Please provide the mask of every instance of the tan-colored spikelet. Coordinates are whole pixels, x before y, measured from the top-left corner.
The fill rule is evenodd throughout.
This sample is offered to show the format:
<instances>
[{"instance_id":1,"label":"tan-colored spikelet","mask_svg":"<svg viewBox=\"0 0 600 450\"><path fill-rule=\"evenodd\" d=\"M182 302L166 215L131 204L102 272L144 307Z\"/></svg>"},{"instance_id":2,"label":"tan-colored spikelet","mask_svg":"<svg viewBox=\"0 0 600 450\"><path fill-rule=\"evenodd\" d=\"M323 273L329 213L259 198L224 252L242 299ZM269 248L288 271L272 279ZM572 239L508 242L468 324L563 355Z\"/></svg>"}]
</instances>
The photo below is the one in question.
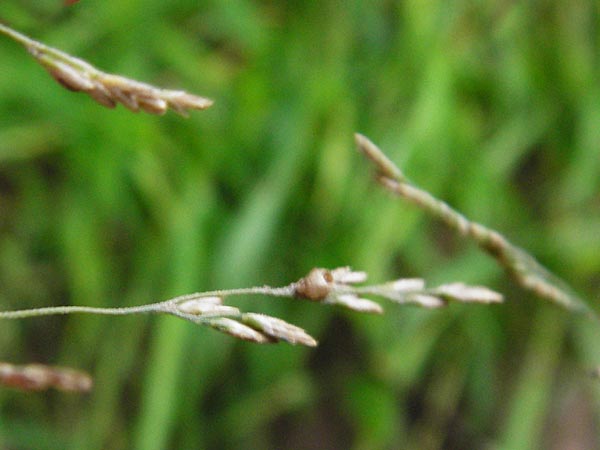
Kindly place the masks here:
<instances>
[{"instance_id":1,"label":"tan-colored spikelet","mask_svg":"<svg viewBox=\"0 0 600 450\"><path fill-rule=\"evenodd\" d=\"M298 344L313 347L317 345L317 341L313 337L309 335L301 328L284 321L280 319L262 314L254 313L246 313L241 317L244 324L277 341L282 340L292 344Z\"/></svg>"},{"instance_id":2,"label":"tan-colored spikelet","mask_svg":"<svg viewBox=\"0 0 600 450\"><path fill-rule=\"evenodd\" d=\"M251 327L229 318L219 318L210 321L210 325L212 328L227 334L236 338L250 342L263 344L270 343L275 343L278 341L258 331Z\"/></svg>"},{"instance_id":3,"label":"tan-colored spikelet","mask_svg":"<svg viewBox=\"0 0 600 450\"><path fill-rule=\"evenodd\" d=\"M161 115L170 109L187 118L189 110L205 110L213 104L212 100L191 94L184 91L163 89L121 76L102 72L87 62L54 48L47 46L1 24L0 32L12 38L23 45L36 60L63 86L69 90L86 93L100 104L109 108L114 108L119 102L133 112L144 111L148 113Z\"/></svg>"},{"instance_id":4,"label":"tan-colored spikelet","mask_svg":"<svg viewBox=\"0 0 600 450\"><path fill-rule=\"evenodd\" d=\"M354 311L367 313L378 314L383 314L383 308L377 303L371 300L359 297L353 294L343 294L336 296L335 300L335 304L345 307Z\"/></svg>"},{"instance_id":5,"label":"tan-colored spikelet","mask_svg":"<svg viewBox=\"0 0 600 450\"><path fill-rule=\"evenodd\" d=\"M151 114L163 115L169 108L187 118L189 110L202 110L211 106L213 102L206 98L193 95L184 91L161 89L148 84L117 75L104 73L84 61L64 54L65 60L56 60L55 55L58 50L54 49L49 54L49 47L31 46L27 49L58 82L69 90L85 92L100 104L109 108L114 108L119 102L133 112L144 111Z\"/></svg>"},{"instance_id":6,"label":"tan-colored spikelet","mask_svg":"<svg viewBox=\"0 0 600 450\"><path fill-rule=\"evenodd\" d=\"M332 270L317 268L311 270L307 275L291 285L294 295L298 298L340 306L358 312L376 314L383 314L383 308L377 303L363 296L377 296L399 304L409 304L429 309L444 307L451 301L467 303L500 303L504 300L501 294L481 286L472 286L461 283L452 283L433 288L426 287L424 280L415 278L397 280L377 285L365 286L354 286L367 280L367 273L359 271L355 271L348 267L341 267Z\"/></svg>"},{"instance_id":7,"label":"tan-colored spikelet","mask_svg":"<svg viewBox=\"0 0 600 450\"><path fill-rule=\"evenodd\" d=\"M93 383L92 378L86 373L68 368L52 366L48 366L40 364L31 364L20 366L2 362L0 365L0 384L9 387L30 391L38 391L53 388L63 391L74 392L86 392L92 389Z\"/></svg>"},{"instance_id":8,"label":"tan-colored spikelet","mask_svg":"<svg viewBox=\"0 0 600 450\"><path fill-rule=\"evenodd\" d=\"M441 285L435 289L436 294L444 298L465 303L473 302L478 303L500 303L504 300L502 295L483 286L470 286L460 282Z\"/></svg>"}]
</instances>

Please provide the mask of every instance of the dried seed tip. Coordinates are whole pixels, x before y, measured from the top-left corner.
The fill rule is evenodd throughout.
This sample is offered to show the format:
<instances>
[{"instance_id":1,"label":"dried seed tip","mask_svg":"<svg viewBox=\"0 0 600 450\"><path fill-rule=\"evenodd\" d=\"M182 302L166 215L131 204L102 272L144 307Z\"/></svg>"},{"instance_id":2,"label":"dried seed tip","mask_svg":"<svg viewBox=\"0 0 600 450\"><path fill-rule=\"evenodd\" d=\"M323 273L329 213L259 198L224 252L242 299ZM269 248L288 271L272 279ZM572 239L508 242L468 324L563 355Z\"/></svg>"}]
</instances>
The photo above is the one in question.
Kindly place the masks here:
<instances>
[{"instance_id":1,"label":"dried seed tip","mask_svg":"<svg viewBox=\"0 0 600 450\"><path fill-rule=\"evenodd\" d=\"M165 113L168 109L168 105L166 101L162 99L149 97L138 97L139 106L146 112L152 114L161 115Z\"/></svg>"},{"instance_id":2,"label":"dried seed tip","mask_svg":"<svg viewBox=\"0 0 600 450\"><path fill-rule=\"evenodd\" d=\"M324 301L330 293L333 287L333 279L330 271L319 268L314 268L304 277L297 282L295 286L295 295L298 297L314 301Z\"/></svg>"},{"instance_id":3,"label":"dried seed tip","mask_svg":"<svg viewBox=\"0 0 600 450\"><path fill-rule=\"evenodd\" d=\"M360 298L355 295L351 294L342 294L334 297L331 303L339 305L355 311L367 313L379 314L383 314L383 308L377 303L368 299Z\"/></svg>"},{"instance_id":4,"label":"dried seed tip","mask_svg":"<svg viewBox=\"0 0 600 450\"><path fill-rule=\"evenodd\" d=\"M200 110L206 109L213 105L213 101L209 99L191 94L184 91L162 90L161 93L161 97L165 100L175 109L179 109L184 111L189 109Z\"/></svg>"},{"instance_id":5,"label":"dried seed tip","mask_svg":"<svg viewBox=\"0 0 600 450\"><path fill-rule=\"evenodd\" d=\"M355 141L358 149L374 163L375 163L381 174L395 180L404 180L404 175L396 165L371 141L365 136L355 132Z\"/></svg>"},{"instance_id":6,"label":"dried seed tip","mask_svg":"<svg viewBox=\"0 0 600 450\"><path fill-rule=\"evenodd\" d=\"M309 335L303 329L288 323L280 319L262 314L252 313L247 313L242 316L243 323L268 336L277 340L282 340L292 344L299 344L312 347L317 346L317 341Z\"/></svg>"},{"instance_id":7,"label":"dried seed tip","mask_svg":"<svg viewBox=\"0 0 600 450\"><path fill-rule=\"evenodd\" d=\"M229 318L220 318L211 321L209 325L213 328L236 338L251 342L264 344L277 342L276 340L271 338L248 326Z\"/></svg>"},{"instance_id":8,"label":"dried seed tip","mask_svg":"<svg viewBox=\"0 0 600 450\"><path fill-rule=\"evenodd\" d=\"M445 298L461 302L471 302L488 304L491 303L499 303L503 302L503 297L502 295L483 286L469 286L463 283L458 282L440 286L434 290L436 293Z\"/></svg>"},{"instance_id":9,"label":"dried seed tip","mask_svg":"<svg viewBox=\"0 0 600 450\"><path fill-rule=\"evenodd\" d=\"M425 281L422 279L413 278L415 279L399 279L390 283L391 289L397 292L410 292L423 290L425 287Z\"/></svg>"},{"instance_id":10,"label":"dried seed tip","mask_svg":"<svg viewBox=\"0 0 600 450\"><path fill-rule=\"evenodd\" d=\"M349 267L342 267L331 270L331 277L335 283L346 284L353 284L362 283L366 281L368 277L366 272L358 271L354 271Z\"/></svg>"},{"instance_id":11,"label":"dried seed tip","mask_svg":"<svg viewBox=\"0 0 600 450\"><path fill-rule=\"evenodd\" d=\"M416 294L409 297L410 302L411 302L425 308L431 309L440 308L446 306L446 302L442 299L438 297L430 295L420 294Z\"/></svg>"}]
</instances>

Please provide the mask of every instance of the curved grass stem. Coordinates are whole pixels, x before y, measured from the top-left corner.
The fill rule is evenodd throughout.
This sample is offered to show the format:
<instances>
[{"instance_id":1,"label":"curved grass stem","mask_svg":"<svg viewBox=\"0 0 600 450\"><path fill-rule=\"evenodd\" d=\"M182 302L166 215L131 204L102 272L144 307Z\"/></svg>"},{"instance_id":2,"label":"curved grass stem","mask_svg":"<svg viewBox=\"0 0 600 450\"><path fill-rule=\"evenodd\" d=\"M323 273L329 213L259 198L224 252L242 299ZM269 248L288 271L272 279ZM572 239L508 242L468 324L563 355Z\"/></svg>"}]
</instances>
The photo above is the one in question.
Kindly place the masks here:
<instances>
[{"instance_id":1,"label":"curved grass stem","mask_svg":"<svg viewBox=\"0 0 600 450\"><path fill-rule=\"evenodd\" d=\"M555 303L571 311L582 312L597 318L585 301L566 283L543 266L532 256L524 250L514 245L498 232L468 219L446 203L436 198L426 191L410 183L405 177L400 169L372 142L366 137L357 133L355 138L358 149L374 164L377 170L377 181L389 191L414 204L432 216L440 220L462 236L472 239L480 248L492 256L518 284L540 297Z\"/></svg>"}]
</instances>

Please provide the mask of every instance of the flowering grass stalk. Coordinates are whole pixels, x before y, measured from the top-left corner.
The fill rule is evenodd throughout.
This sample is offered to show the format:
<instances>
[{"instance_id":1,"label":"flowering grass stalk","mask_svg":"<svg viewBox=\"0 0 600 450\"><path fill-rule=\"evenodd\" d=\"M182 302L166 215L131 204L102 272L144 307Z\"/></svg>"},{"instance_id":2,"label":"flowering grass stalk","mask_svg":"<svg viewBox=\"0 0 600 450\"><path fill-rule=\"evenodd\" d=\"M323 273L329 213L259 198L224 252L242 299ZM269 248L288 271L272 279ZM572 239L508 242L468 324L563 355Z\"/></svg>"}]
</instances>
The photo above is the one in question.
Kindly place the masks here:
<instances>
[{"instance_id":1,"label":"flowering grass stalk","mask_svg":"<svg viewBox=\"0 0 600 450\"><path fill-rule=\"evenodd\" d=\"M102 72L87 62L54 48L45 45L0 23L0 33L23 45L36 60L64 87L73 91L85 92L97 102L106 107L113 108L120 103L133 112L144 111L148 113L161 115L165 113L169 108L181 115L187 117L189 110L205 110L213 104L212 100L191 94L184 91L163 89L118 75Z\"/></svg>"},{"instance_id":2,"label":"flowering grass stalk","mask_svg":"<svg viewBox=\"0 0 600 450\"><path fill-rule=\"evenodd\" d=\"M257 313L243 312L235 307L223 304L224 299L244 295L259 295L275 297L286 297L339 306L359 312L381 314L384 310L379 304L362 296L374 296L399 304L414 305L426 308L438 308L446 306L449 302L478 303L500 303L503 299L500 294L481 286L469 286L462 283L453 283L431 288L426 287L422 279L403 279L381 284L362 286L355 285L366 281L367 273L352 271L348 266L331 270L316 268L310 271L308 275L295 282L283 287L264 286L229 290L220 290L184 295L160 302L131 307L109 308L78 306L62 306L0 312L0 319L20 319L52 315L85 313L98 315L169 314L194 323L212 328L240 339L257 343L274 343L282 341L312 347L317 346L317 341L302 329L277 318Z\"/></svg>"},{"instance_id":3,"label":"flowering grass stalk","mask_svg":"<svg viewBox=\"0 0 600 450\"><path fill-rule=\"evenodd\" d=\"M546 299L572 311L581 312L593 317L597 317L582 298L566 283L543 266L532 256L524 250L514 245L498 232L468 219L446 203L434 197L428 192L409 182L400 169L372 142L366 137L357 133L355 139L358 149L376 166L378 182L389 191L416 205L432 216L442 221L462 236L470 238L482 249L493 257L507 272L516 282L539 297Z\"/></svg>"}]
</instances>

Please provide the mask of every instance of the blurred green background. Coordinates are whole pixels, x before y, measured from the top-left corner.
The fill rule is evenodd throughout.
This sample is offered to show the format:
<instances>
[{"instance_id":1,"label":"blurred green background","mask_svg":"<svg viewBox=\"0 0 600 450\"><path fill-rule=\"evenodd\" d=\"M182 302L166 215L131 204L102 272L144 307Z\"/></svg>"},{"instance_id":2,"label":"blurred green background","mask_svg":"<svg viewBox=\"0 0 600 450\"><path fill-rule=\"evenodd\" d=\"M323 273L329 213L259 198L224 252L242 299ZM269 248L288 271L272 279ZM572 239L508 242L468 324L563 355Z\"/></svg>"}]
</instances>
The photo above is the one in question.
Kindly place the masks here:
<instances>
[{"instance_id":1,"label":"blurred green background","mask_svg":"<svg viewBox=\"0 0 600 450\"><path fill-rule=\"evenodd\" d=\"M171 317L57 317L0 323L0 359L16 363L38 362L71 366L91 372L97 385L89 396L0 390L0 449L176 449L208 448L379 449L505 448L588 449L599 445L600 385L587 374L600 360L600 326L537 299L520 289L484 254L414 208L391 197L372 182L370 169L354 149L352 134L357 130L372 138L417 183L473 219L500 230L591 299L598 299L600 284L600 5L594 0L486 1L298 1L86 0L65 8L60 0L9 0L0 2L0 20L48 44L85 59L104 70L213 98L215 107L184 119L172 113L159 117L103 108L86 96L63 90L15 42L0 38L0 305L3 310L66 304L105 306L136 305L200 290L291 283L313 268L347 265L368 272L372 282L418 276L434 283L461 281L490 286L508 297L504 306L456 306L433 312L385 304L386 315L375 317L289 300L250 298L232 302L244 310L270 313L303 327L321 342L317 349L252 345Z\"/></svg>"}]
</instances>

